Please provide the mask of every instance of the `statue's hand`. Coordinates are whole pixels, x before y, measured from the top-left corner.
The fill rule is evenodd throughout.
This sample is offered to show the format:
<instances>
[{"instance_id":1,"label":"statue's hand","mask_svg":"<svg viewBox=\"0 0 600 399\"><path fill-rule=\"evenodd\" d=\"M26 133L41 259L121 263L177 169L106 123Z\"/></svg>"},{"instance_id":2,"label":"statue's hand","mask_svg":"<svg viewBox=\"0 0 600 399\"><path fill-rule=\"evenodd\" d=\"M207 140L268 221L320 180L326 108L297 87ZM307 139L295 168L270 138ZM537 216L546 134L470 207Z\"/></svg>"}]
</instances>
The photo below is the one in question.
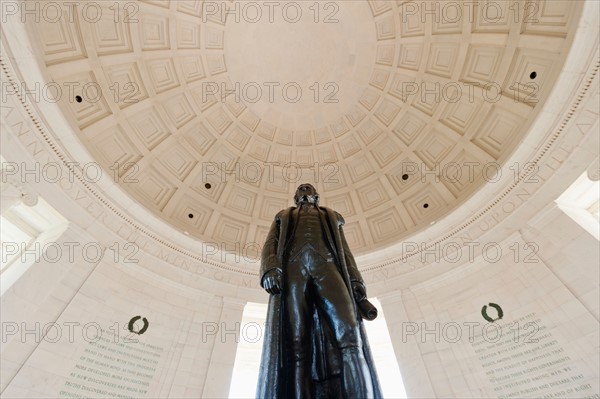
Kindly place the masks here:
<instances>
[{"instance_id":1,"label":"statue's hand","mask_svg":"<svg viewBox=\"0 0 600 399\"><path fill-rule=\"evenodd\" d=\"M263 279L263 287L269 294L273 295L277 295L281 293L281 285L282 287L281 278L281 274L278 270L274 269L266 273Z\"/></svg>"},{"instance_id":2,"label":"statue's hand","mask_svg":"<svg viewBox=\"0 0 600 399\"><path fill-rule=\"evenodd\" d=\"M359 302L365 299L366 299L366 289L365 285L361 282L356 280L351 282L352 289L354 297L357 302Z\"/></svg>"}]
</instances>

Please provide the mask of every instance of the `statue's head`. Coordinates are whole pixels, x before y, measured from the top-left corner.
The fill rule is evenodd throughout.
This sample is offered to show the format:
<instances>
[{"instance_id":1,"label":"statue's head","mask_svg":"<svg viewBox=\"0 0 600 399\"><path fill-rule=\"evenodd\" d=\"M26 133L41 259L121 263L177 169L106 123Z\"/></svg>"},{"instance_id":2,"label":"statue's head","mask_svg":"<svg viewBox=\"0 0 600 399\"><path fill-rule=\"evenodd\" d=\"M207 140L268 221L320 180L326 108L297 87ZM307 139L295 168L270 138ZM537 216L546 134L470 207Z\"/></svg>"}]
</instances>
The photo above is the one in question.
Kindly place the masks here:
<instances>
[{"instance_id":1,"label":"statue's head","mask_svg":"<svg viewBox=\"0 0 600 399\"><path fill-rule=\"evenodd\" d=\"M303 203L310 203L318 206L319 200L319 195L314 187L311 184L305 183L298 187L294 196L294 201L297 207L298 206Z\"/></svg>"}]
</instances>

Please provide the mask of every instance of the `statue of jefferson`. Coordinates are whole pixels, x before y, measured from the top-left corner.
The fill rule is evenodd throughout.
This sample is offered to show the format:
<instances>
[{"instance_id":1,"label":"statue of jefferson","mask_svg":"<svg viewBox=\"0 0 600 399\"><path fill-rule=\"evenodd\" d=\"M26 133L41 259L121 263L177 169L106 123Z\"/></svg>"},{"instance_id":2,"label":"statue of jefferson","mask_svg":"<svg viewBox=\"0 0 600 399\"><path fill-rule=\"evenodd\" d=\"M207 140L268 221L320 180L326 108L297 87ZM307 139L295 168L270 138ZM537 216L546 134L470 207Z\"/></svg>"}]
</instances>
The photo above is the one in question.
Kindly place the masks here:
<instances>
[{"instance_id":1,"label":"statue of jefferson","mask_svg":"<svg viewBox=\"0 0 600 399\"><path fill-rule=\"evenodd\" d=\"M266 329L257 394L257 398L378 398L382 396L362 320L376 318L377 311L366 299L366 289L343 233L344 219L337 212L319 205L319 195L311 184L302 184L297 189L294 199L296 206L280 211L275 217L263 248L261 262L261 285L270 295Z\"/></svg>"}]
</instances>

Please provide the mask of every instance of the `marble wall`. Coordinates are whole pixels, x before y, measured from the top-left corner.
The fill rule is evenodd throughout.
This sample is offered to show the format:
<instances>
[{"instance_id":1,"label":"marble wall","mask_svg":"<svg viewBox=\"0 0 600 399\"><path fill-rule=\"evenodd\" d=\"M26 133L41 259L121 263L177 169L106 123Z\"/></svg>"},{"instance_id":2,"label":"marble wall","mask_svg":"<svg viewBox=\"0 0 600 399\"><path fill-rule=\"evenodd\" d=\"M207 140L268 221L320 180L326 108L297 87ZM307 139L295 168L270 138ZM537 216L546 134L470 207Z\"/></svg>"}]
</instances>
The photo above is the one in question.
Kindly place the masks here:
<instances>
[{"instance_id":1,"label":"marble wall","mask_svg":"<svg viewBox=\"0 0 600 399\"><path fill-rule=\"evenodd\" d=\"M140 254L118 253L118 246L104 247L100 260L90 261L97 256L74 251L75 257L68 260L66 251L56 262L50 262L42 256L2 297L2 397L21 397L222 397L227 396L239 333L239 325L245 301L211 294L173 283L144 271L145 265L139 262ZM71 225L56 243L64 248L71 242L92 242L89 234ZM170 267L167 263L155 258L153 267Z\"/></svg>"},{"instance_id":2,"label":"marble wall","mask_svg":"<svg viewBox=\"0 0 600 399\"><path fill-rule=\"evenodd\" d=\"M555 206L550 206L529 223L529 228L500 243L495 243L471 259L463 252L466 262L454 271L419 284L380 296L388 322L395 350L409 397L561 397L598 398L599 390L598 380L599 340L598 307L599 300L598 241ZM484 319L484 313L494 322Z\"/></svg>"}]
</instances>

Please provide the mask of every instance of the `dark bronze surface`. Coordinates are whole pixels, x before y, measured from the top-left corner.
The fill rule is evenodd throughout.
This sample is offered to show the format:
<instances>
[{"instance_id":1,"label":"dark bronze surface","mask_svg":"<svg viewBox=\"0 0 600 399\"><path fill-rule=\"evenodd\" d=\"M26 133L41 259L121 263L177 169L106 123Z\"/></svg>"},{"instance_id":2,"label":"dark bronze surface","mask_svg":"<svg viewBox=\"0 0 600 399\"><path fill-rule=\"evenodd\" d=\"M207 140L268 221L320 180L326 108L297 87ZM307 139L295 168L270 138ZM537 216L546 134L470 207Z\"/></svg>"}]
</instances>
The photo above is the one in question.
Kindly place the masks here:
<instances>
[{"instance_id":1,"label":"dark bronze surface","mask_svg":"<svg viewBox=\"0 0 600 399\"><path fill-rule=\"evenodd\" d=\"M382 397L378 380L364 328L362 319L373 320L377 315L377 310L366 298L366 288L344 236L342 228L344 221L341 215L330 209L319 206L319 195L311 184L301 184L294 195L295 206L277 213L267 237L261 260L261 285L270 295L266 329L257 394L258 398L378 398Z\"/></svg>"}]
</instances>

